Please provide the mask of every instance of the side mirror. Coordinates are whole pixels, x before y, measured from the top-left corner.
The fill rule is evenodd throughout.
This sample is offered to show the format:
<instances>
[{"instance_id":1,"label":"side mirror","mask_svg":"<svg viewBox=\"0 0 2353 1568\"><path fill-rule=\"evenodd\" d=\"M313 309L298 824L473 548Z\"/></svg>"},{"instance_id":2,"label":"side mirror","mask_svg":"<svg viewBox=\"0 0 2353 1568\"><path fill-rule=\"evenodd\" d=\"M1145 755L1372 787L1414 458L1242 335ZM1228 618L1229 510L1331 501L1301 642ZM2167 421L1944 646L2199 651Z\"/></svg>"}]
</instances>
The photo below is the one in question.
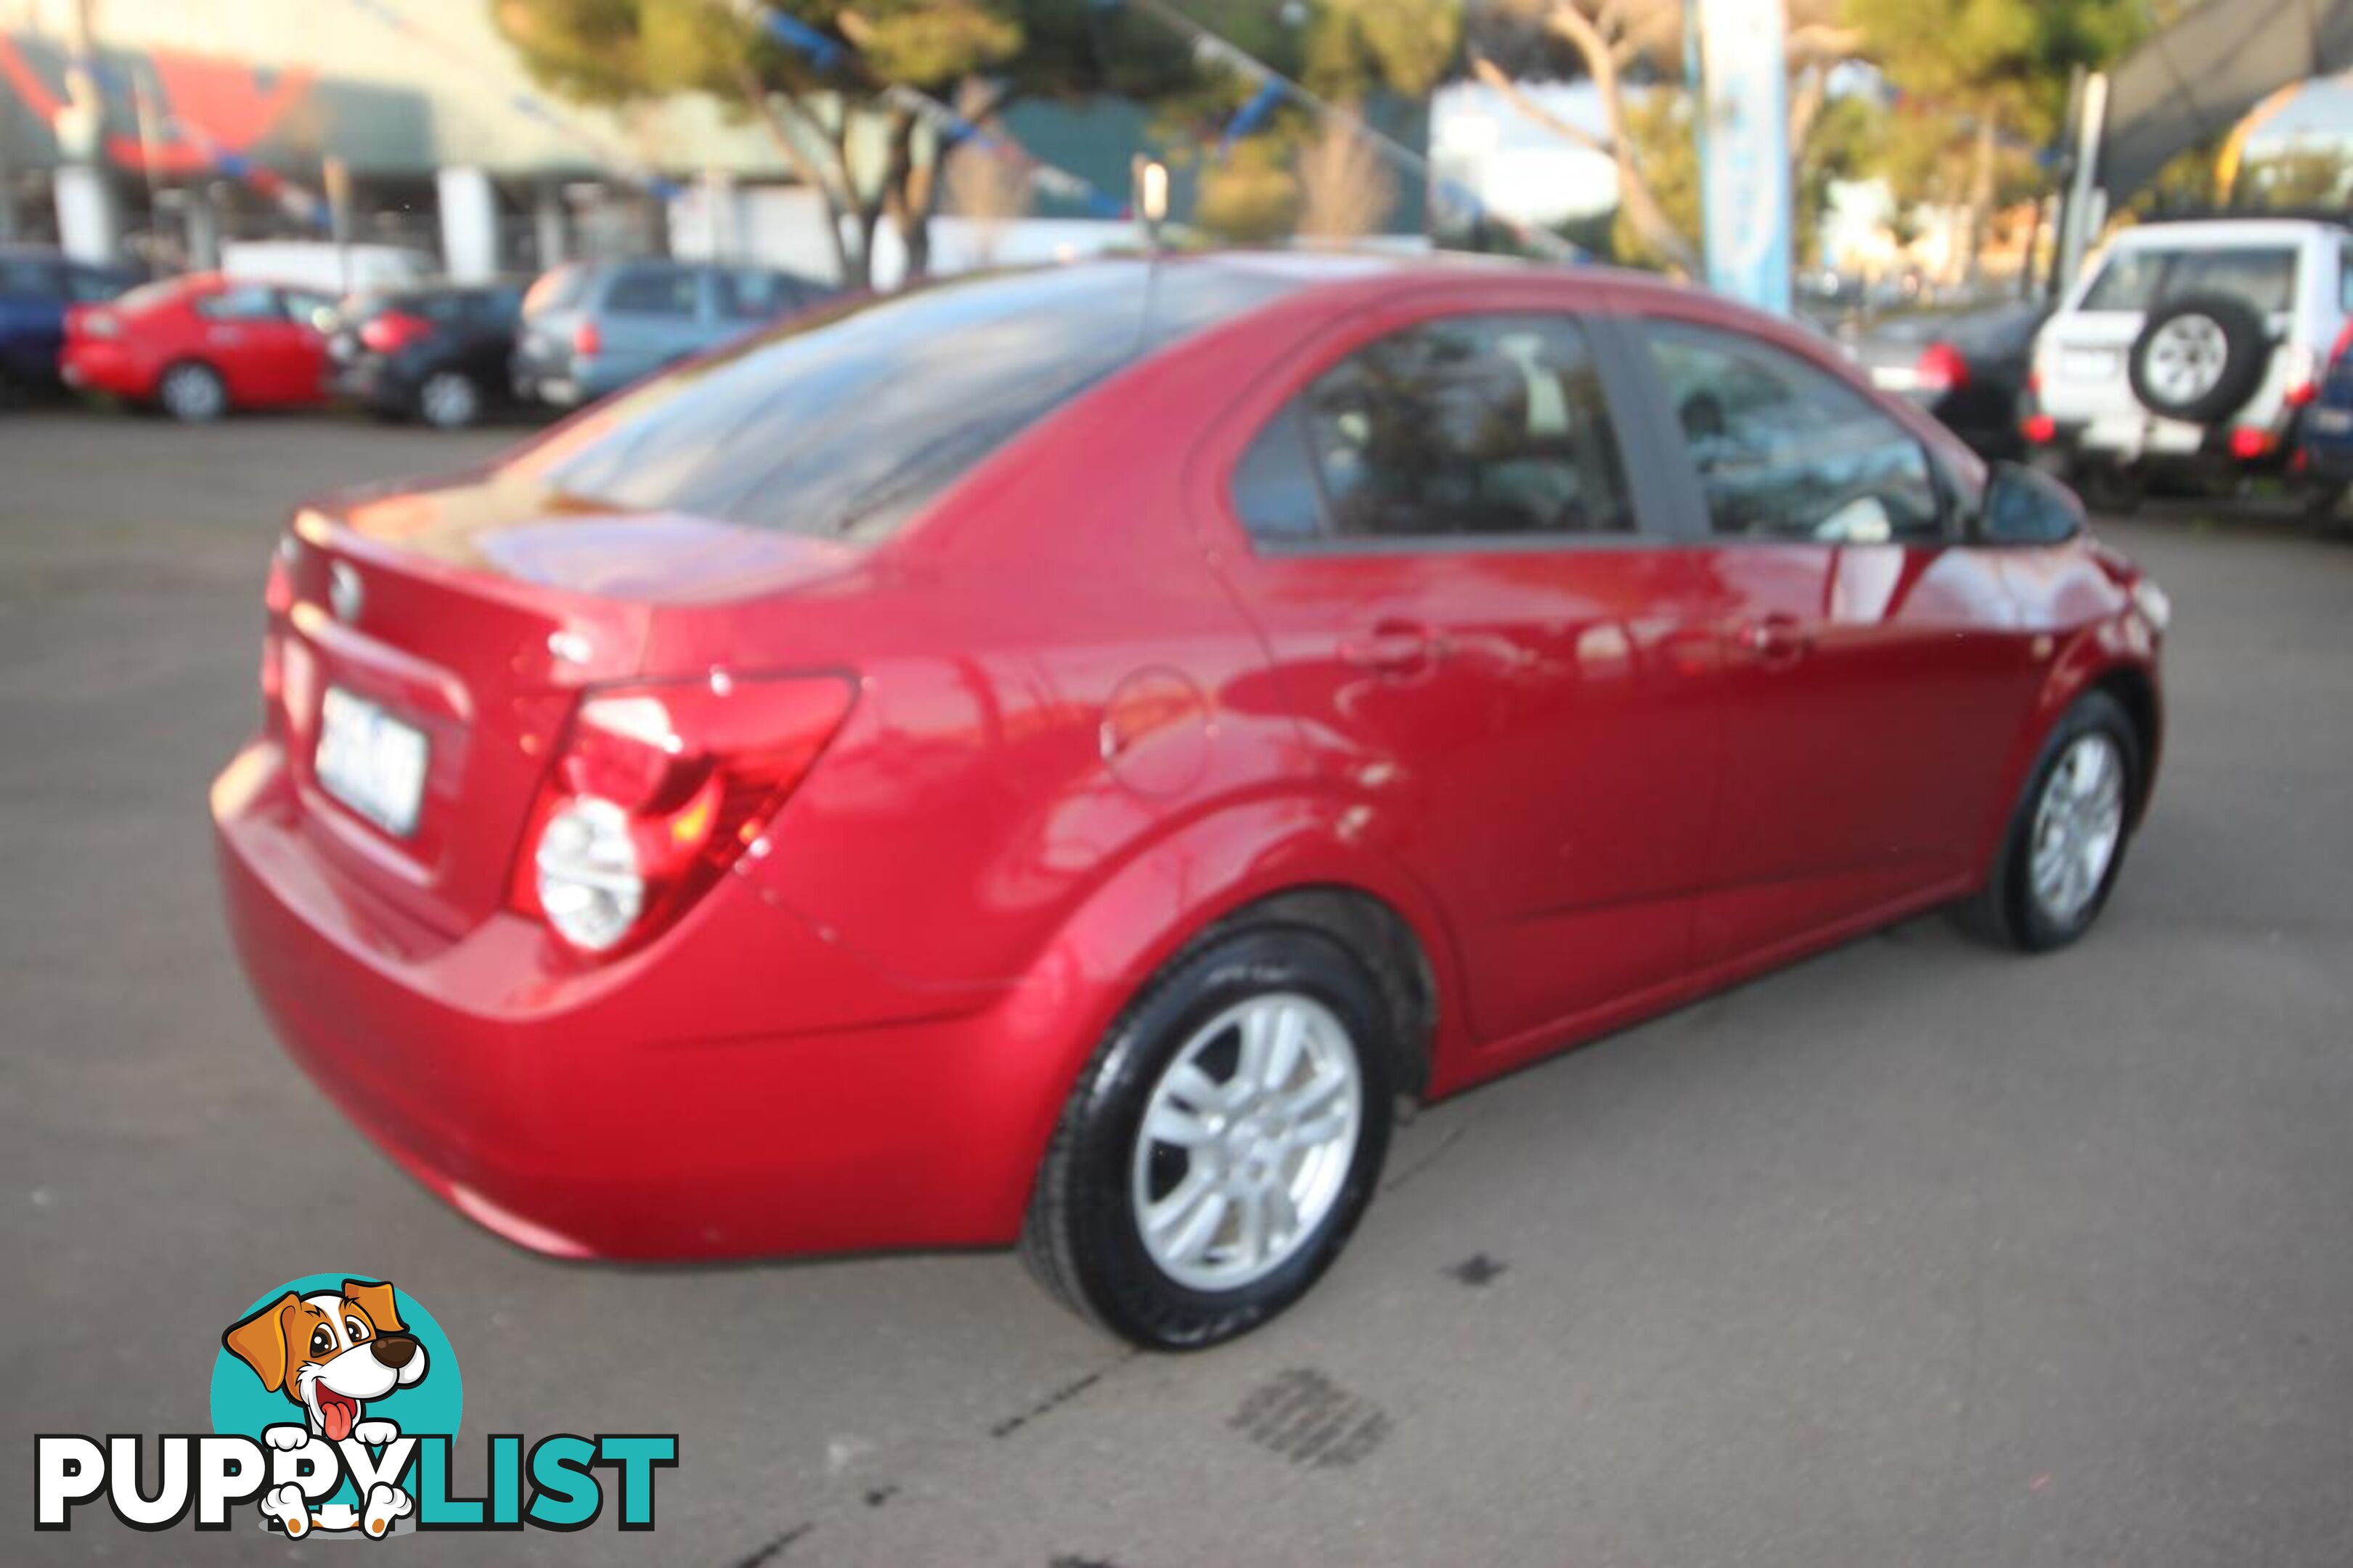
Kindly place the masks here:
<instances>
[{"instance_id":1,"label":"side mirror","mask_svg":"<svg viewBox=\"0 0 2353 1568\"><path fill-rule=\"evenodd\" d=\"M2084 504L2069 487L2047 473L2021 464L2001 461L1993 466L1976 531L1981 542L1998 545L2045 545L2062 542L2084 531L2087 522Z\"/></svg>"}]
</instances>

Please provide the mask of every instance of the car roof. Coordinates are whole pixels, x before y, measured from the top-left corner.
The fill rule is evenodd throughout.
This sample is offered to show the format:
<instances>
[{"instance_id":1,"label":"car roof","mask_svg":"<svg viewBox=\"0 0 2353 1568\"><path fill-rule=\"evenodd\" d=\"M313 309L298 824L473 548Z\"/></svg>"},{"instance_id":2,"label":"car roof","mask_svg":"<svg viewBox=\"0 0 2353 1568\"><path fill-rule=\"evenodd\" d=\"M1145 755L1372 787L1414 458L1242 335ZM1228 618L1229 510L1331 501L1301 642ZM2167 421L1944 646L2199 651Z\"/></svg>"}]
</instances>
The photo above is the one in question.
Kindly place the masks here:
<instances>
[{"instance_id":1,"label":"car roof","mask_svg":"<svg viewBox=\"0 0 2353 1568\"><path fill-rule=\"evenodd\" d=\"M2169 248L2217 247L2250 244L2299 244L2311 237L2344 231L2344 226L2303 218L2224 218L2140 224L2120 231L2111 242L2117 248L2159 247Z\"/></svg>"}]
</instances>

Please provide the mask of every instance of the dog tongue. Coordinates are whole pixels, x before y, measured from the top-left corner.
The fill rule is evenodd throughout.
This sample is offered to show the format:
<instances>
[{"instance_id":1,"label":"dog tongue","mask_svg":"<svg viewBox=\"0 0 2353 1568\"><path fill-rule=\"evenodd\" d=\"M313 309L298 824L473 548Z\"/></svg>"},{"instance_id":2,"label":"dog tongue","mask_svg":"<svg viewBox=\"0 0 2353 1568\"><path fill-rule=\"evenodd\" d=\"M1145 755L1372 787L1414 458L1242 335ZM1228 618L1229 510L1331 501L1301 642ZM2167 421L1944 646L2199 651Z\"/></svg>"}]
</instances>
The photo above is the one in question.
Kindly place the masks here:
<instances>
[{"instance_id":1,"label":"dog tongue","mask_svg":"<svg viewBox=\"0 0 2353 1568\"><path fill-rule=\"evenodd\" d=\"M321 1414L326 1435L330 1441L339 1443L351 1436L357 1408L355 1403L322 1393Z\"/></svg>"}]
</instances>

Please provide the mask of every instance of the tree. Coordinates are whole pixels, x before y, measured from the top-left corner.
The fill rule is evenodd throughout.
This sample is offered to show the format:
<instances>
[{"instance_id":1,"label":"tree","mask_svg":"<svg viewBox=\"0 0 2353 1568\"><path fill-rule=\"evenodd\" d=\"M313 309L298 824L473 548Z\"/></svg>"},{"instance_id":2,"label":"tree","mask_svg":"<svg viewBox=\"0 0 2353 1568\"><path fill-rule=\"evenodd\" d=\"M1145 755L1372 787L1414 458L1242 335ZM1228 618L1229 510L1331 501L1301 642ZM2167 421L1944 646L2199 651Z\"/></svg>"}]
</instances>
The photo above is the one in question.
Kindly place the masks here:
<instances>
[{"instance_id":1,"label":"tree","mask_svg":"<svg viewBox=\"0 0 2353 1568\"><path fill-rule=\"evenodd\" d=\"M1672 111L1641 102L1634 90L1646 80L1680 79L1683 73L1684 0L1480 0L1472 21L1473 74L1519 111L1565 138L1610 157L1617 173L1624 229L1635 253L1654 258L1671 271L1691 277L1700 270L1698 246L1663 198L1645 153L1656 153L1669 125ZM1791 76L1788 137L1793 154L1800 154L1827 99L1830 69L1854 48L1859 35L1841 23L1840 0L1786 0L1789 12L1786 47ZM1545 110L1518 86L1522 79L1588 79L1599 97L1605 130L1598 135ZM1687 114L1682 140L1690 141Z\"/></svg>"},{"instance_id":2,"label":"tree","mask_svg":"<svg viewBox=\"0 0 2353 1568\"><path fill-rule=\"evenodd\" d=\"M2055 138L2073 68L2105 66L2130 48L2152 25L2147 0L1847 0L1848 16L1861 36L1861 47L1907 100L1919 101L1943 128L1941 162L1958 162L1966 171L1948 195L1962 213L1971 274L2007 172L2018 177L2021 142L2046 144Z\"/></svg>"},{"instance_id":3,"label":"tree","mask_svg":"<svg viewBox=\"0 0 2353 1568\"><path fill-rule=\"evenodd\" d=\"M993 264L1004 225L1029 210L1031 194L1027 172L1011 159L973 141L953 148L946 157L944 184L957 214L972 225L975 253L982 266ZM991 113L995 94L989 87L969 82L959 96L958 111L993 135L1001 132Z\"/></svg>"},{"instance_id":4,"label":"tree","mask_svg":"<svg viewBox=\"0 0 2353 1568\"><path fill-rule=\"evenodd\" d=\"M822 199L831 247L844 279L857 285L871 280L873 234L887 213L908 245L912 270L921 270L929 214L936 201L935 156L918 144L929 139L922 116L886 91L898 85L938 95L1012 56L1023 44L1022 23L1009 0L785 0L767 7L825 44L815 49L796 48L744 16L705 0L491 0L493 21L538 82L573 101L616 107L694 91L709 94L765 125L783 158Z\"/></svg>"},{"instance_id":5,"label":"tree","mask_svg":"<svg viewBox=\"0 0 2353 1568\"><path fill-rule=\"evenodd\" d=\"M1304 239L1340 243L1378 232L1396 200L1396 184L1386 163L1363 136L1340 122L1328 124L1299 151L1295 173L1301 198L1296 231Z\"/></svg>"}]
</instances>

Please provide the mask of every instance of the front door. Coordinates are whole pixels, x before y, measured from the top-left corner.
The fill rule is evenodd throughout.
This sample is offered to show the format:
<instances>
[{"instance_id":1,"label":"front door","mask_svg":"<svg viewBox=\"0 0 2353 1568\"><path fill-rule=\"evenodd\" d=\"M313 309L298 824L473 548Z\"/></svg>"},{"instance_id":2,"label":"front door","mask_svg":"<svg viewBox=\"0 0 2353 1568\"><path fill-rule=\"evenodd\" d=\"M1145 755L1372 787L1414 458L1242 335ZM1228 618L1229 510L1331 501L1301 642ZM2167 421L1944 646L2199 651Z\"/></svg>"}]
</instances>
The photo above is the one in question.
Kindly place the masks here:
<instances>
[{"instance_id":1,"label":"front door","mask_svg":"<svg viewBox=\"0 0 2353 1568\"><path fill-rule=\"evenodd\" d=\"M1719 710L1706 580L1695 557L1641 531L1638 495L1602 366L1604 334L1557 310L1498 311L1436 301L1389 309L1293 367L1294 395L1261 425L1234 470L1229 502L1250 545L1219 552L1222 569L1262 634L1285 697L1351 807L1342 827L1389 855L1438 897L1464 963L1474 1036L1488 1047L1523 1041L1681 979L1689 965L1689 894L1701 872L1718 762Z\"/></svg>"},{"instance_id":2,"label":"front door","mask_svg":"<svg viewBox=\"0 0 2353 1568\"><path fill-rule=\"evenodd\" d=\"M1703 514L1725 653L1725 776L1695 936L1702 964L1764 951L1968 873L1967 861L2036 678L2030 639L2018 634L2009 595L1988 561L1955 538L1926 448L1908 429L1830 371L1754 336L1686 322L1648 321L1634 329L1690 460L1690 503Z\"/></svg>"}]
</instances>

